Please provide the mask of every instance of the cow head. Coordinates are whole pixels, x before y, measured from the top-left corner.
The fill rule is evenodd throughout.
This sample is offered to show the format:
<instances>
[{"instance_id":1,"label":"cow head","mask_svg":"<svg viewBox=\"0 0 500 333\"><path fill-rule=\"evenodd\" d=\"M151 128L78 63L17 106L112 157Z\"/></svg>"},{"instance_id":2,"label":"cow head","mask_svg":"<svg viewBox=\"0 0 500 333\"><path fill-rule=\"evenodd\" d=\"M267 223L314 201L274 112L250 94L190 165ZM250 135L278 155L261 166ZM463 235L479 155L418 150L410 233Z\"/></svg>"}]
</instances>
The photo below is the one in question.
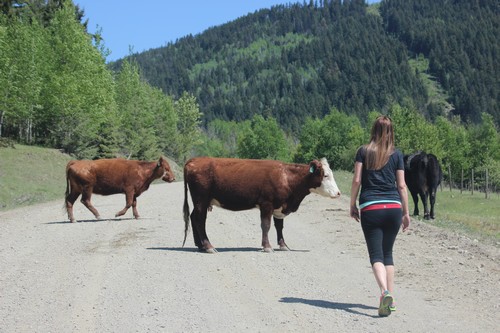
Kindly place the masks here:
<instances>
[{"instance_id":1,"label":"cow head","mask_svg":"<svg viewBox=\"0 0 500 333\"><path fill-rule=\"evenodd\" d=\"M326 159L327 158L322 158L320 162L316 161L317 160L313 161L309 164L310 168L310 173L315 173L320 172L322 175L321 185L318 187L310 189L310 192L318 194L326 197L335 198L340 197L341 193L336 183L334 178L333 173Z\"/></svg>"},{"instance_id":2,"label":"cow head","mask_svg":"<svg viewBox=\"0 0 500 333\"><path fill-rule=\"evenodd\" d=\"M168 182L172 182L175 180L175 176L168 162L164 157L160 157L159 162L158 160L157 168L159 168L163 171L163 175L161 177L162 180Z\"/></svg>"}]
</instances>

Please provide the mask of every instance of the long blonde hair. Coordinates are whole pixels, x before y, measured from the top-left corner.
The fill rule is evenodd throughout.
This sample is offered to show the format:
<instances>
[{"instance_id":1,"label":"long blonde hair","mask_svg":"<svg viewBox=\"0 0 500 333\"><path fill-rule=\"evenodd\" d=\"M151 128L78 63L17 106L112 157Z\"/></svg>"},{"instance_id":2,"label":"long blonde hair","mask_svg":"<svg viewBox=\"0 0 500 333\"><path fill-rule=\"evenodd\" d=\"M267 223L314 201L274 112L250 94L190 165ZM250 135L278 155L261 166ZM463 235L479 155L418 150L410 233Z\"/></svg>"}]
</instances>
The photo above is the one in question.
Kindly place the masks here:
<instances>
[{"instance_id":1,"label":"long blonde hair","mask_svg":"<svg viewBox=\"0 0 500 333\"><path fill-rule=\"evenodd\" d=\"M369 143L365 145L366 149L366 168L369 170L379 170L386 164L390 156L394 151L394 133L391 119L387 116L378 116L374 123L371 130L371 138Z\"/></svg>"}]
</instances>

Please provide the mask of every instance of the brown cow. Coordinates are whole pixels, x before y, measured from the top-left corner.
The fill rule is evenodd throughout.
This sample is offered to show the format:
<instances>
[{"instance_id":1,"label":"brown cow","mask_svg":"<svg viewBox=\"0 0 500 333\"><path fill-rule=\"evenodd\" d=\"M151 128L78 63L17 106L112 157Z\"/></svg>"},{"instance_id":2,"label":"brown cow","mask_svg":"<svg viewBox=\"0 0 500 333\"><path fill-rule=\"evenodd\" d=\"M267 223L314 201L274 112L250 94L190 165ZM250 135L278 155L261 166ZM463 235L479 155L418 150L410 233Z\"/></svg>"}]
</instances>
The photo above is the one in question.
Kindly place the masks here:
<instances>
[{"instance_id":1,"label":"brown cow","mask_svg":"<svg viewBox=\"0 0 500 333\"><path fill-rule=\"evenodd\" d=\"M183 210L185 225L184 247L189 227L189 217L191 222L195 245L201 250L211 253L217 252L208 239L206 232L206 222L207 212L214 205L233 211L238 211L259 208L261 218L262 240L262 246L265 252L273 252L268 237L271 221L273 215L278 237L278 243L281 249L287 249L282 233L284 217L298 209L301 202L310 192L333 198L340 196L340 192L335 182L332 171L324 158L321 162L314 160L308 164L289 164L278 161L199 157L188 160L184 167L184 192L185 197ZM187 195L188 185L194 207L190 217Z\"/></svg>"},{"instance_id":2,"label":"brown cow","mask_svg":"<svg viewBox=\"0 0 500 333\"><path fill-rule=\"evenodd\" d=\"M126 207L117 213L115 217L124 215L128 209L132 206L134 218L140 218L136 208L138 196L149 188L150 184L155 180L160 178L167 182L173 182L175 177L166 158L160 157L159 161L151 161L153 162L119 159L83 160L73 160L68 163L66 169L67 186L65 196L65 204L70 222L76 222L73 213L73 205L77 198L82 194L81 202L94 214L97 219L101 217L96 209L91 203L91 196L93 193L103 195L108 195L121 193L125 193L126 197Z\"/></svg>"}]
</instances>

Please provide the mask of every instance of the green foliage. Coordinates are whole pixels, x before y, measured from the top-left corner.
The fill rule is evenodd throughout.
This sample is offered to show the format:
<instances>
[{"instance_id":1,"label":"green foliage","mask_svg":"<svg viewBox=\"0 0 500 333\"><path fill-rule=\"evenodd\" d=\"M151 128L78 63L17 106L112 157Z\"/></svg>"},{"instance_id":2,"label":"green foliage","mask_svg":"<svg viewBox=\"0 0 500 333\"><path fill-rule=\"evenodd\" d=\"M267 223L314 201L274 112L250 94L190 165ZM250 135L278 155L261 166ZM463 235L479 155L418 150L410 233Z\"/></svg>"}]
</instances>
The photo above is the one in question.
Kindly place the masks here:
<instances>
[{"instance_id":1,"label":"green foliage","mask_svg":"<svg viewBox=\"0 0 500 333\"><path fill-rule=\"evenodd\" d=\"M300 143L295 157L295 161L304 163L314 159L326 157L332 167L336 169L351 170L353 166L354 156L357 149L364 143L366 136L366 132L361 126L357 117L353 116L349 116L333 108L330 113L323 120L315 119L307 119L300 134Z\"/></svg>"},{"instance_id":2,"label":"green foliage","mask_svg":"<svg viewBox=\"0 0 500 333\"><path fill-rule=\"evenodd\" d=\"M499 135L494 123L493 122L493 118L490 114L482 113L482 124L470 127L471 143L471 162L473 167L484 166L491 165L494 159L499 157L500 146L498 145L499 141Z\"/></svg>"},{"instance_id":3,"label":"green foliage","mask_svg":"<svg viewBox=\"0 0 500 333\"><path fill-rule=\"evenodd\" d=\"M3 9L9 14L0 16L0 135L14 138L21 142L46 145L60 148L78 158L97 158L123 156L140 159L156 159L161 153L173 153L178 151L178 115L171 97L166 96L160 89L152 87L142 79L138 66L132 62L126 62L115 76L106 66L104 58L106 50L99 33L93 36L87 34L85 24L79 22L83 14L71 1L45 2L33 0L22 6L11 8L11 4ZM190 146L185 141L183 147Z\"/></svg>"},{"instance_id":4,"label":"green foliage","mask_svg":"<svg viewBox=\"0 0 500 333\"><path fill-rule=\"evenodd\" d=\"M51 119L45 119L47 128L53 128L51 135L55 142L56 146L61 146L67 151L81 158L90 158L96 155L97 149L96 145L98 134L102 124L113 125L115 106L113 94L112 74L106 69L104 60L99 52L92 44L90 37L80 23L75 20L74 13L75 9L69 1L68 4L56 12L48 27L51 38L50 42L53 51L52 68L49 74L49 79L44 86L47 90L45 93L47 114L52 115Z\"/></svg>"},{"instance_id":5,"label":"green foliage","mask_svg":"<svg viewBox=\"0 0 500 333\"><path fill-rule=\"evenodd\" d=\"M147 160L156 159L161 154L166 154L177 158L178 131L177 126L180 116L177 112L183 112L174 108L174 103L171 98L166 96L158 89L152 87L142 80L138 66L134 62L125 61L115 80L115 97L118 108L119 124L121 135L120 153L128 157Z\"/></svg>"},{"instance_id":6,"label":"green foliage","mask_svg":"<svg viewBox=\"0 0 500 333\"><path fill-rule=\"evenodd\" d=\"M286 161L290 161L291 157L290 150L287 143L284 132L279 126L276 120L270 117L266 119L259 115L254 115L251 121L250 126L246 131L244 131L238 139L237 146L237 153L240 158L263 159L268 159Z\"/></svg>"},{"instance_id":7,"label":"green foliage","mask_svg":"<svg viewBox=\"0 0 500 333\"><path fill-rule=\"evenodd\" d=\"M17 7L1 20L1 34L0 81L4 83L0 88L0 112L3 135L15 138L19 141L32 144L44 144L62 148L80 158L94 157L98 150L99 132L103 123L109 125L113 119L114 106L112 76L106 68L103 58L91 43L91 39L77 19L79 12L70 1L64 0L56 3L52 2L29 1L26 6Z\"/></svg>"},{"instance_id":8,"label":"green foliage","mask_svg":"<svg viewBox=\"0 0 500 333\"><path fill-rule=\"evenodd\" d=\"M175 146L175 155L179 161L185 161L187 160L192 149L197 145L201 144L201 135L199 126L200 126L202 114L199 110L199 107L195 97L189 93L185 93L175 102L174 107L178 117L177 129L178 133L177 139L173 141Z\"/></svg>"},{"instance_id":9,"label":"green foliage","mask_svg":"<svg viewBox=\"0 0 500 333\"><path fill-rule=\"evenodd\" d=\"M443 148L439 137L437 128L432 124L427 122L424 117L415 110L397 105L394 105L390 111L390 115L393 122L395 134L395 143L398 148L402 150L404 154L409 154L419 150L434 154L439 157L443 156Z\"/></svg>"},{"instance_id":10,"label":"green foliage","mask_svg":"<svg viewBox=\"0 0 500 333\"><path fill-rule=\"evenodd\" d=\"M448 181L451 182L461 179L461 174L462 170L467 170L470 166L471 147L469 138L469 134L466 128L460 124L458 117L455 117L450 121L443 117L439 117L436 121L436 126L438 131L439 139L443 147L443 153L439 157L445 172ZM452 170L452 175L448 174L448 170Z\"/></svg>"},{"instance_id":11,"label":"green foliage","mask_svg":"<svg viewBox=\"0 0 500 333\"><path fill-rule=\"evenodd\" d=\"M201 156L224 157L237 157L237 148L238 136L250 130L250 122L248 121L238 123L233 121L213 120L208 125L202 136L203 143L196 147L195 148L195 155Z\"/></svg>"},{"instance_id":12,"label":"green foliage","mask_svg":"<svg viewBox=\"0 0 500 333\"><path fill-rule=\"evenodd\" d=\"M122 135L121 153L129 158L140 159L149 159L156 158L160 153L160 149L157 143L154 128L155 122L154 115L148 107L150 90L152 89L142 82L139 73L138 67L133 63L125 62L123 67L116 77L116 101L119 112L120 128Z\"/></svg>"}]
</instances>

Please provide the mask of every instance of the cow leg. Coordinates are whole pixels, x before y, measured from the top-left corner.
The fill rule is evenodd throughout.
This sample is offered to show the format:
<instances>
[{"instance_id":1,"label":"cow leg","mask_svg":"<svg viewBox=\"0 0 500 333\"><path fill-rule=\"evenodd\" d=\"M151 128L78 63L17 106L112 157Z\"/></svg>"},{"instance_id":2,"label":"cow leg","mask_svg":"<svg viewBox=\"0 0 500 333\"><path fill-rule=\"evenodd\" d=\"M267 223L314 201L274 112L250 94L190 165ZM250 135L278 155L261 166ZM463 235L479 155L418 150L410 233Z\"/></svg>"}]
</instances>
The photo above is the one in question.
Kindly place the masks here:
<instances>
[{"instance_id":1,"label":"cow leg","mask_svg":"<svg viewBox=\"0 0 500 333\"><path fill-rule=\"evenodd\" d=\"M76 192L72 192L68 194L65 199L65 204L69 220L71 221L69 222L75 223L76 221L73 214L73 206L78 197L79 197L80 193Z\"/></svg>"},{"instance_id":2,"label":"cow leg","mask_svg":"<svg viewBox=\"0 0 500 333\"><path fill-rule=\"evenodd\" d=\"M133 192L125 192L126 200L126 204L124 208L115 214L115 217L123 216L128 210L129 208L133 206L135 199ZM139 216L136 209L133 209L134 216L137 220L139 217Z\"/></svg>"},{"instance_id":3,"label":"cow leg","mask_svg":"<svg viewBox=\"0 0 500 333\"><path fill-rule=\"evenodd\" d=\"M217 251L210 242L207 235L206 230L206 224L207 212L208 206L203 206L199 204L194 206L191 216L191 221L193 233L195 244L200 250L204 250L208 253L217 253Z\"/></svg>"},{"instance_id":4,"label":"cow leg","mask_svg":"<svg viewBox=\"0 0 500 333\"><path fill-rule=\"evenodd\" d=\"M197 224L198 224L197 219L194 208L190 216L191 226L192 231L195 245L201 250L203 249L201 242L200 236L199 236Z\"/></svg>"},{"instance_id":5,"label":"cow leg","mask_svg":"<svg viewBox=\"0 0 500 333\"><path fill-rule=\"evenodd\" d=\"M137 209L137 198L135 195L132 203L132 206L133 214L136 219L140 219L138 218L140 217Z\"/></svg>"},{"instance_id":6,"label":"cow leg","mask_svg":"<svg viewBox=\"0 0 500 333\"><path fill-rule=\"evenodd\" d=\"M93 213L96 218L96 219L100 219L100 215L97 210L91 203L92 188L85 188L82 192L82 197L81 202Z\"/></svg>"},{"instance_id":7,"label":"cow leg","mask_svg":"<svg viewBox=\"0 0 500 333\"><path fill-rule=\"evenodd\" d=\"M275 228L277 233L277 239L280 250L290 250L286 243L285 243L283 235L283 231L284 221L285 220L274 217L273 216Z\"/></svg>"},{"instance_id":8,"label":"cow leg","mask_svg":"<svg viewBox=\"0 0 500 333\"><path fill-rule=\"evenodd\" d=\"M423 201L424 211L424 219L429 220L430 218L428 203L428 192L424 192L422 196L421 194L422 203Z\"/></svg>"},{"instance_id":9,"label":"cow leg","mask_svg":"<svg viewBox=\"0 0 500 333\"><path fill-rule=\"evenodd\" d=\"M431 219L435 219L434 210L435 203L436 197L436 190L433 190L430 195L430 217Z\"/></svg>"},{"instance_id":10,"label":"cow leg","mask_svg":"<svg viewBox=\"0 0 500 333\"><path fill-rule=\"evenodd\" d=\"M270 210L266 210L261 208L261 218L262 240L262 245L264 252L273 252L273 250L270 244L268 235L269 233L271 223L272 209Z\"/></svg>"},{"instance_id":11,"label":"cow leg","mask_svg":"<svg viewBox=\"0 0 500 333\"><path fill-rule=\"evenodd\" d=\"M414 211L413 215L416 216L420 215L419 214L418 205L419 198L418 200L418 193L416 192L411 192L412 197L414 204Z\"/></svg>"}]
</instances>

